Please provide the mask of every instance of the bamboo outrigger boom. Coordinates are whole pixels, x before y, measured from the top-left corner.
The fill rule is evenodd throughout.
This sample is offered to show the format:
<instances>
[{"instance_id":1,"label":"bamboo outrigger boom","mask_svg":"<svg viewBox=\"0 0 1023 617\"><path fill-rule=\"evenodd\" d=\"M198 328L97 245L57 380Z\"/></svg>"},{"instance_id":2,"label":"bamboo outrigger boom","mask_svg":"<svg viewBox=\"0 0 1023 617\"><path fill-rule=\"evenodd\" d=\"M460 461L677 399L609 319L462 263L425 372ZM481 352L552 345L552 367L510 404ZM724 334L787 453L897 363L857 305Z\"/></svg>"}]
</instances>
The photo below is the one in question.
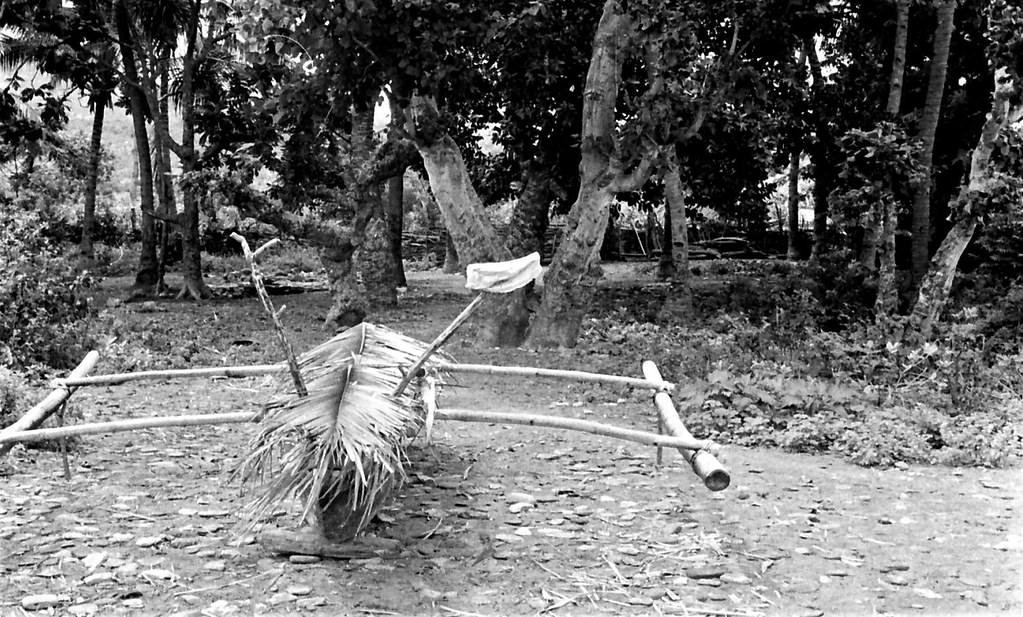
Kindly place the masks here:
<instances>
[{"instance_id":1,"label":"bamboo outrigger boom","mask_svg":"<svg viewBox=\"0 0 1023 617\"><path fill-rule=\"evenodd\" d=\"M730 483L730 475L708 448L705 446L698 448L679 447L679 451L690 465L695 473L703 480L706 487L713 491L719 491L728 487ZM672 436L692 439L692 436L681 420L669 395L663 391L658 391L654 396L654 402L658 410L663 425ZM653 382L663 381L662 376L653 361L643 361L642 368L644 375Z\"/></svg>"}]
</instances>

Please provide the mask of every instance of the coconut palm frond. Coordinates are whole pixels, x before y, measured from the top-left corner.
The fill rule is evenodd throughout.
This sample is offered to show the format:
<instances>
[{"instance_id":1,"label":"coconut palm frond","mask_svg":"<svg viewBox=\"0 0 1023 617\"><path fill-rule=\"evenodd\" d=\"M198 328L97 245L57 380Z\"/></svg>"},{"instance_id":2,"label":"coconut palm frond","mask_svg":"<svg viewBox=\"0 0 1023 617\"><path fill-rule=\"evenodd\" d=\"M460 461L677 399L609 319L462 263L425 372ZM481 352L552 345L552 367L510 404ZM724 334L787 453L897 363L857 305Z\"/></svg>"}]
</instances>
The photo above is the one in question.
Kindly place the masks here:
<instances>
[{"instance_id":1,"label":"coconut palm frond","mask_svg":"<svg viewBox=\"0 0 1023 617\"><path fill-rule=\"evenodd\" d=\"M259 480L265 483L265 492L249 505L246 515L248 528L293 498L301 502L303 519L323 518L326 510L334 513L329 525L358 530L365 526L404 477L405 444L422 426L424 416L418 402L410 395L395 397L391 394L402 378L401 368L409 366L428 345L381 326L361 323L300 356L298 364L308 390L308 397L282 396L269 403L261 421L262 427L239 470L243 480Z\"/></svg>"}]
</instances>

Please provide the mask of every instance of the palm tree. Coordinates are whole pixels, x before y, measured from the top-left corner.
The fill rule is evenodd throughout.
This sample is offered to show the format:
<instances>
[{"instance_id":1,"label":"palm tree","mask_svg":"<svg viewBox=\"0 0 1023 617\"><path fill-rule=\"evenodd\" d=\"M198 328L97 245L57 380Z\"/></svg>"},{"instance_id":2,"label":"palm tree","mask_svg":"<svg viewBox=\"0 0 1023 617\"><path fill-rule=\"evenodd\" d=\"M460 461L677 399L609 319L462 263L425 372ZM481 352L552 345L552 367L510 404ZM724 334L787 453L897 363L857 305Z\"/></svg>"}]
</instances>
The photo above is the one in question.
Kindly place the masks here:
<instances>
[{"instance_id":1,"label":"palm tree","mask_svg":"<svg viewBox=\"0 0 1023 617\"><path fill-rule=\"evenodd\" d=\"M950 44L954 26L954 16L958 0L943 0L937 6L937 21L934 33L934 44L924 108L920 119L918 132L921 144L919 156L922 180L918 184L915 191L912 213L912 272L914 284L918 287L927 271L929 261L931 176L935 138L945 84Z\"/></svg>"},{"instance_id":2,"label":"palm tree","mask_svg":"<svg viewBox=\"0 0 1023 617\"><path fill-rule=\"evenodd\" d=\"M266 491L251 503L244 514L249 529L294 498L301 503L303 521L314 524L329 542L349 541L365 527L404 478L405 446L423 425L425 416L414 394L392 395L403 376L400 366L410 366L427 348L427 344L383 327L363 322L300 356L299 364L309 396L285 395L270 403L261 418L261 431L252 439L250 453L237 469L242 481L265 481Z\"/></svg>"}]
</instances>

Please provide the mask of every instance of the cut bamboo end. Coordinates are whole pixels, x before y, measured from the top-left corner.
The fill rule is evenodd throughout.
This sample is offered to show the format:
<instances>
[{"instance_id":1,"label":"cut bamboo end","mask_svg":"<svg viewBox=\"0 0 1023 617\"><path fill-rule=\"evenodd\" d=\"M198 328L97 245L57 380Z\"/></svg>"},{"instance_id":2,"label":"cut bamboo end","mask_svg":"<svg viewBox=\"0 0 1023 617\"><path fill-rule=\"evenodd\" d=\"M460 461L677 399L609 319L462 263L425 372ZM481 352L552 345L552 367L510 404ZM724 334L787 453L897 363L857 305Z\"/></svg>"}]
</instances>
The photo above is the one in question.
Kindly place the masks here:
<instances>
[{"instance_id":1,"label":"cut bamboo end","mask_svg":"<svg viewBox=\"0 0 1023 617\"><path fill-rule=\"evenodd\" d=\"M722 491L730 485L730 475L728 471L708 449L712 446L711 442L705 442L700 448L679 448L680 452L689 463L691 467L707 488L712 491ZM654 396L654 402L664 426L668 433L677 437L693 439L693 437L682 421L669 395L665 392L659 391ZM664 380L655 364L650 361L643 361L642 370L645 377L652 382L660 382Z\"/></svg>"}]
</instances>

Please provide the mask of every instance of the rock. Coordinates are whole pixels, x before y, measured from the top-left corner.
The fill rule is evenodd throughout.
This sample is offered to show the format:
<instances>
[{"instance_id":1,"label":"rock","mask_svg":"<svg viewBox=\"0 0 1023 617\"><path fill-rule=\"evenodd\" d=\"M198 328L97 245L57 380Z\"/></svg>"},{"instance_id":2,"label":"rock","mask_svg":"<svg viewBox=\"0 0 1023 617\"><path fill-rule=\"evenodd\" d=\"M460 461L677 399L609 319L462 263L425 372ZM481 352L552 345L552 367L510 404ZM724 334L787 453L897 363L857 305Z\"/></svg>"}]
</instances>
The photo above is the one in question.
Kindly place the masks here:
<instances>
[{"instance_id":1,"label":"rock","mask_svg":"<svg viewBox=\"0 0 1023 617\"><path fill-rule=\"evenodd\" d=\"M135 542L136 546L143 548L148 548L153 547L158 545L164 541L164 536L144 536L136 539Z\"/></svg>"},{"instance_id":2,"label":"rock","mask_svg":"<svg viewBox=\"0 0 1023 617\"><path fill-rule=\"evenodd\" d=\"M294 596L306 596L310 594L312 590L309 586L305 585L297 584L286 587L286 592Z\"/></svg>"},{"instance_id":3,"label":"rock","mask_svg":"<svg viewBox=\"0 0 1023 617\"><path fill-rule=\"evenodd\" d=\"M302 610L307 610L326 605L327 602L325 597L321 596L315 596L317 597L303 598L296 601L296 607Z\"/></svg>"},{"instance_id":4,"label":"rock","mask_svg":"<svg viewBox=\"0 0 1023 617\"><path fill-rule=\"evenodd\" d=\"M973 589L961 593L960 595L965 599L971 600L980 606L984 606L985 607L989 605L989 601L987 596L982 590Z\"/></svg>"},{"instance_id":5,"label":"rock","mask_svg":"<svg viewBox=\"0 0 1023 617\"><path fill-rule=\"evenodd\" d=\"M209 571L222 572L226 570L226 562L223 560L210 560L203 564L203 569Z\"/></svg>"},{"instance_id":6,"label":"rock","mask_svg":"<svg viewBox=\"0 0 1023 617\"><path fill-rule=\"evenodd\" d=\"M697 567L686 569L686 575L691 579L699 580L704 579L718 579L725 573L723 569L719 567Z\"/></svg>"},{"instance_id":7,"label":"rock","mask_svg":"<svg viewBox=\"0 0 1023 617\"><path fill-rule=\"evenodd\" d=\"M723 574L720 578L721 582L732 584L748 584L751 582L751 578L741 573L734 573L730 572Z\"/></svg>"},{"instance_id":8,"label":"rock","mask_svg":"<svg viewBox=\"0 0 1023 617\"><path fill-rule=\"evenodd\" d=\"M94 552L85 556L82 560L82 564L90 571L95 570L106 559L108 554L105 552Z\"/></svg>"},{"instance_id":9,"label":"rock","mask_svg":"<svg viewBox=\"0 0 1023 617\"><path fill-rule=\"evenodd\" d=\"M317 563L321 561L321 557L314 555L306 555L294 554L289 556L289 562L293 564L310 564Z\"/></svg>"},{"instance_id":10,"label":"rock","mask_svg":"<svg viewBox=\"0 0 1023 617\"><path fill-rule=\"evenodd\" d=\"M174 573L169 570L163 569L147 569L139 573L139 576L148 579L167 580L171 580L175 578Z\"/></svg>"},{"instance_id":11,"label":"rock","mask_svg":"<svg viewBox=\"0 0 1023 617\"><path fill-rule=\"evenodd\" d=\"M115 579L115 575L110 572L97 572L87 576L82 579L82 583L86 585L95 585L113 581Z\"/></svg>"},{"instance_id":12,"label":"rock","mask_svg":"<svg viewBox=\"0 0 1023 617\"><path fill-rule=\"evenodd\" d=\"M518 503L533 504L537 501L536 497L530 494L522 492L512 492L505 495L505 500L510 503Z\"/></svg>"},{"instance_id":13,"label":"rock","mask_svg":"<svg viewBox=\"0 0 1023 617\"><path fill-rule=\"evenodd\" d=\"M205 518L214 518L228 516L230 513L230 511L222 509L211 509L207 510L202 510L197 512L197 516Z\"/></svg>"},{"instance_id":14,"label":"rock","mask_svg":"<svg viewBox=\"0 0 1023 617\"><path fill-rule=\"evenodd\" d=\"M267 603L271 606L277 606L286 603L290 602L296 598L289 593L283 592L277 592L272 595L267 599Z\"/></svg>"},{"instance_id":15,"label":"rock","mask_svg":"<svg viewBox=\"0 0 1023 617\"><path fill-rule=\"evenodd\" d=\"M74 617L85 617L93 615L99 612L99 607L96 603L86 602L87 603L78 604L71 606L66 609L66 612Z\"/></svg>"},{"instance_id":16,"label":"rock","mask_svg":"<svg viewBox=\"0 0 1023 617\"><path fill-rule=\"evenodd\" d=\"M909 584L909 580L905 577L901 575L897 574L888 574L882 578L883 581L891 585L898 586L905 586Z\"/></svg>"},{"instance_id":17,"label":"rock","mask_svg":"<svg viewBox=\"0 0 1023 617\"><path fill-rule=\"evenodd\" d=\"M23 597L21 601L21 608L32 611L49 609L69 601L69 597L65 595L51 594L34 594Z\"/></svg>"},{"instance_id":18,"label":"rock","mask_svg":"<svg viewBox=\"0 0 1023 617\"><path fill-rule=\"evenodd\" d=\"M513 534L509 534L502 533L493 535L495 539L506 543L520 543L524 541L523 537Z\"/></svg>"}]
</instances>

